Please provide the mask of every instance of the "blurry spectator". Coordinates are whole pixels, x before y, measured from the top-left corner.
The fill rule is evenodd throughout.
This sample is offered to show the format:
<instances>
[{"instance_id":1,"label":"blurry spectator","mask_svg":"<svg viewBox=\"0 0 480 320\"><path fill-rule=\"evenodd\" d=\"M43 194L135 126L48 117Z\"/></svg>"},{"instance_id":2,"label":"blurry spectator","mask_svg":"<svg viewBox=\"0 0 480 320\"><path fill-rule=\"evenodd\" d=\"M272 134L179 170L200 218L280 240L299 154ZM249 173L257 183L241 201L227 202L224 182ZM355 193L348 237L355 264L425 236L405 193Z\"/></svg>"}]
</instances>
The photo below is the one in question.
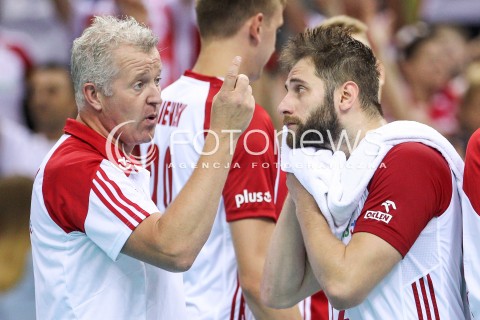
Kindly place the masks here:
<instances>
[{"instance_id":1,"label":"blurry spectator","mask_svg":"<svg viewBox=\"0 0 480 320\"><path fill-rule=\"evenodd\" d=\"M0 319L5 320L35 320L35 305L33 271L30 247L29 230L29 221L30 203L33 181L30 179L22 177L12 177L8 178L0 179Z\"/></svg>"},{"instance_id":2,"label":"blurry spectator","mask_svg":"<svg viewBox=\"0 0 480 320\"><path fill-rule=\"evenodd\" d=\"M27 72L32 65L31 54L28 48L28 36L19 32L15 32L7 31L0 27L0 110L2 116L19 123L24 123L21 111L22 100L24 95L24 79Z\"/></svg>"},{"instance_id":3,"label":"blurry spectator","mask_svg":"<svg viewBox=\"0 0 480 320\"><path fill-rule=\"evenodd\" d=\"M133 16L138 22L148 24L148 15L143 0L20 0L1 0L0 5L0 26L10 29L23 31L31 36L33 40L31 44L34 50L34 60L41 64L53 61L59 63L67 64L69 62L71 41L76 37L88 26L95 15L104 15Z\"/></svg>"},{"instance_id":4,"label":"blurry spectator","mask_svg":"<svg viewBox=\"0 0 480 320\"><path fill-rule=\"evenodd\" d=\"M392 57L385 53L385 48L380 49L380 58L386 66L386 84L382 101L388 114L395 120L414 120L430 125L449 138L456 133L458 129L456 116L459 100L459 93L451 84L453 64L449 63L449 59L444 50L444 46L432 27L422 22L404 27L398 32L396 38L399 50L398 67Z\"/></svg>"},{"instance_id":5,"label":"blurry spectator","mask_svg":"<svg viewBox=\"0 0 480 320\"><path fill-rule=\"evenodd\" d=\"M4 118L0 117L0 177L16 175L24 175L33 178L35 175L44 157L55 143L55 141L48 140L44 135L33 133L24 126Z\"/></svg>"},{"instance_id":6,"label":"blurry spectator","mask_svg":"<svg viewBox=\"0 0 480 320\"><path fill-rule=\"evenodd\" d=\"M29 117L29 122L33 128L34 132L21 125L0 117L0 176L7 176L17 174L34 177L44 157L57 140L63 133L63 127L67 117L76 117L76 107L74 96L73 87L68 69L62 65L51 64L34 68L31 72L28 79L28 91L26 105Z\"/></svg>"},{"instance_id":7,"label":"blurry spectator","mask_svg":"<svg viewBox=\"0 0 480 320\"><path fill-rule=\"evenodd\" d=\"M146 4L148 8L150 25L151 29L159 38L158 48L161 54L162 60L162 72L161 87L166 87L181 76L186 69L191 69L198 56L200 44L195 12L195 0L146 0Z\"/></svg>"},{"instance_id":8,"label":"blurry spectator","mask_svg":"<svg viewBox=\"0 0 480 320\"><path fill-rule=\"evenodd\" d=\"M450 77L453 78L459 76L463 72L467 62L468 62L467 47L468 34L466 30L460 26L445 24L440 24L435 26L435 35L440 43L443 47L443 52L446 57L447 67L450 72Z\"/></svg>"},{"instance_id":9,"label":"blurry spectator","mask_svg":"<svg viewBox=\"0 0 480 320\"><path fill-rule=\"evenodd\" d=\"M476 62L469 66L466 73L466 80L468 84L468 87L463 97L458 116L460 125L460 131L454 142L458 152L463 156L465 155L466 147L471 136L480 126L480 62Z\"/></svg>"},{"instance_id":10,"label":"blurry spectator","mask_svg":"<svg viewBox=\"0 0 480 320\"><path fill-rule=\"evenodd\" d=\"M21 31L31 36L32 40L31 45L33 49L33 59L39 63L45 63L49 61L54 61L62 63L68 63L69 58L70 38L70 32L60 17L56 3L62 0L2 0L0 3L0 26L8 29Z\"/></svg>"},{"instance_id":11,"label":"blurry spectator","mask_svg":"<svg viewBox=\"0 0 480 320\"><path fill-rule=\"evenodd\" d=\"M68 0L70 11L69 13L71 26L73 30L73 38L80 36L84 29L90 25L94 16L110 15L123 16L133 16L139 23L148 24L148 15L146 7L144 3L148 0Z\"/></svg>"},{"instance_id":12,"label":"blurry spectator","mask_svg":"<svg viewBox=\"0 0 480 320\"><path fill-rule=\"evenodd\" d=\"M343 12L347 15L353 17L362 21L369 21L374 18L378 11L379 4L379 0L364 0L360 1L354 0L343 0Z\"/></svg>"},{"instance_id":13,"label":"blurry spectator","mask_svg":"<svg viewBox=\"0 0 480 320\"><path fill-rule=\"evenodd\" d=\"M55 141L63 134L63 127L67 118L74 118L76 115L76 106L73 85L68 68L64 66L56 64L46 64L33 69L28 78L28 90L26 106L30 122L34 132L42 134L50 140Z\"/></svg>"},{"instance_id":14,"label":"blurry spectator","mask_svg":"<svg viewBox=\"0 0 480 320\"><path fill-rule=\"evenodd\" d=\"M421 18L432 23L450 23L480 26L480 1L476 0L458 0L454 1L448 0L421 0Z\"/></svg>"}]
</instances>

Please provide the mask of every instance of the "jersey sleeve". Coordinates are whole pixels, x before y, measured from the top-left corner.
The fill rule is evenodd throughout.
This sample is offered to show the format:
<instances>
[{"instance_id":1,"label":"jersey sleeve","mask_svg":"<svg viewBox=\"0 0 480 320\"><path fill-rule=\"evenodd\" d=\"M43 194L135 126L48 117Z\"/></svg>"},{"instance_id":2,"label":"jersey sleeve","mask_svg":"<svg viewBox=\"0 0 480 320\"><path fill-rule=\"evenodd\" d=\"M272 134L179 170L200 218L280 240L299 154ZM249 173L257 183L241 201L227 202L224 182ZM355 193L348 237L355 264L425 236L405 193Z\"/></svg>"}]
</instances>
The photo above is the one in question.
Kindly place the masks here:
<instances>
[{"instance_id":1,"label":"jersey sleeve","mask_svg":"<svg viewBox=\"0 0 480 320\"><path fill-rule=\"evenodd\" d=\"M251 123L247 130L242 134L237 144L233 158L230 171L223 192L223 197L226 213L227 222L248 218L268 218L276 221L277 216L274 198L276 194L278 182L276 181L278 168L276 149L274 143L275 139L273 127L270 119L264 110L257 106Z\"/></svg>"},{"instance_id":2,"label":"jersey sleeve","mask_svg":"<svg viewBox=\"0 0 480 320\"><path fill-rule=\"evenodd\" d=\"M468 197L475 211L480 215L480 194L478 186L478 179L480 176L480 129L473 134L469 140L466 153L463 186L464 191Z\"/></svg>"},{"instance_id":3,"label":"jersey sleeve","mask_svg":"<svg viewBox=\"0 0 480 320\"><path fill-rule=\"evenodd\" d=\"M135 183L130 179L120 170L105 160L99 167L93 178L91 191L90 191L88 212L85 221L85 232L89 238L105 252L112 260L116 260L120 252L128 238L136 227L145 219L153 213L158 212L157 208L149 196L148 189L148 185L144 186ZM146 174L146 178L148 183L148 174L140 172L135 174Z\"/></svg>"},{"instance_id":4,"label":"jersey sleeve","mask_svg":"<svg viewBox=\"0 0 480 320\"><path fill-rule=\"evenodd\" d=\"M404 258L422 231L432 218L440 216L449 206L452 196L452 177L450 169L446 161L438 151L420 143L408 142L393 147L387 154L372 178L368 187L368 195L364 206L354 228L354 233L367 232L375 235L385 240L397 250Z\"/></svg>"}]
</instances>

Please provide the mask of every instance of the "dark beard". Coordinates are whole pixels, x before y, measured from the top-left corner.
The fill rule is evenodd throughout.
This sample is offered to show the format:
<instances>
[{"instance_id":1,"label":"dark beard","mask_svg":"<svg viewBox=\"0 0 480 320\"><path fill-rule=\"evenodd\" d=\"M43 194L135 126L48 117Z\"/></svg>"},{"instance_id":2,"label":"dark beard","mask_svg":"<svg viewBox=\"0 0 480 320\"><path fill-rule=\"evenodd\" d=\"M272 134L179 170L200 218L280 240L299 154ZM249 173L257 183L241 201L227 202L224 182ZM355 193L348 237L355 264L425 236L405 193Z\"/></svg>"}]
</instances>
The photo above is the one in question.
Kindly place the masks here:
<instances>
[{"instance_id":1,"label":"dark beard","mask_svg":"<svg viewBox=\"0 0 480 320\"><path fill-rule=\"evenodd\" d=\"M290 148L311 147L318 149L326 149L333 150L332 142L333 144L339 139L342 129L339 121L334 109L333 92L330 94L326 94L322 105L316 107L314 111L307 119L304 123L299 123L296 131L293 136L290 132L286 140L287 144Z\"/></svg>"}]
</instances>

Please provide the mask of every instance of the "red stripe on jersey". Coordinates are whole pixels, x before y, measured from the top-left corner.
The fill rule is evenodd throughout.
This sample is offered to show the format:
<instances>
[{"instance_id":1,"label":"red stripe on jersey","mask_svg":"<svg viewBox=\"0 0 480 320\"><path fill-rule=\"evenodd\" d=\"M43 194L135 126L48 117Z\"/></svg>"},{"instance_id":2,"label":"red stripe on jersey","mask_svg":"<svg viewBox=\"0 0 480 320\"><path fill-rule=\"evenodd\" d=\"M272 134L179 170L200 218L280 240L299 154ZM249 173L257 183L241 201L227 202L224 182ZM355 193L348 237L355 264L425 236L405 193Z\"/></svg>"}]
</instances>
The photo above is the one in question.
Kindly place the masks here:
<instances>
[{"instance_id":1,"label":"red stripe on jersey","mask_svg":"<svg viewBox=\"0 0 480 320\"><path fill-rule=\"evenodd\" d=\"M214 96L218 93L218 88L216 83L210 82L210 85L209 90L205 104L205 109L204 130L204 137L208 136L207 135L207 132L210 128L211 110Z\"/></svg>"},{"instance_id":2,"label":"red stripe on jersey","mask_svg":"<svg viewBox=\"0 0 480 320\"><path fill-rule=\"evenodd\" d=\"M429 301L427 295L426 291L424 278L421 278L419 281L420 284L423 297L424 304L427 315L427 319L430 320L432 319L431 316Z\"/></svg>"},{"instance_id":3,"label":"red stripe on jersey","mask_svg":"<svg viewBox=\"0 0 480 320\"><path fill-rule=\"evenodd\" d=\"M113 206L102 194L98 189L95 184L92 184L92 189L96 195L107 208L113 213L126 225L132 230L136 229L135 228L131 222L127 219L114 207Z\"/></svg>"},{"instance_id":4,"label":"red stripe on jersey","mask_svg":"<svg viewBox=\"0 0 480 320\"><path fill-rule=\"evenodd\" d=\"M427 279L431 296L432 301L436 320L440 320L440 318L437 304L436 299L434 288L432 280L430 276L430 274L428 274L427 277Z\"/></svg>"},{"instance_id":5,"label":"red stripe on jersey","mask_svg":"<svg viewBox=\"0 0 480 320\"><path fill-rule=\"evenodd\" d=\"M237 286L232 300L232 304L231 311L230 320L234 320L235 312L236 302L237 296L240 286L238 279L237 277Z\"/></svg>"},{"instance_id":6,"label":"red stripe on jersey","mask_svg":"<svg viewBox=\"0 0 480 320\"><path fill-rule=\"evenodd\" d=\"M173 176L173 172L171 164L172 164L172 159L170 149L170 147L168 147L165 153L164 159L163 174L163 180L164 178L163 185L163 190L164 194L163 195L164 207L167 208L172 201L173 186L172 182Z\"/></svg>"},{"instance_id":7,"label":"red stripe on jersey","mask_svg":"<svg viewBox=\"0 0 480 320\"><path fill-rule=\"evenodd\" d=\"M328 320L329 316L329 305L328 300L324 292L323 291L319 291L311 297L311 304L310 308L311 312L311 318L317 320Z\"/></svg>"},{"instance_id":8,"label":"red stripe on jersey","mask_svg":"<svg viewBox=\"0 0 480 320\"><path fill-rule=\"evenodd\" d=\"M243 294L242 294L240 302L240 307L238 319L241 320L246 320L245 311L245 302Z\"/></svg>"},{"instance_id":9,"label":"red stripe on jersey","mask_svg":"<svg viewBox=\"0 0 480 320\"><path fill-rule=\"evenodd\" d=\"M152 144L149 148L147 152L147 155L151 153L152 153L153 160L149 168L151 177L153 177L153 185L152 200L157 206L158 204L157 200L158 186L158 180L159 176L158 172L159 168L159 149L157 145L156 144Z\"/></svg>"},{"instance_id":10,"label":"red stripe on jersey","mask_svg":"<svg viewBox=\"0 0 480 320\"><path fill-rule=\"evenodd\" d=\"M419 320L423 320L423 314L422 310L418 293L415 281L413 284L412 282L412 288L415 300L417 310L418 318Z\"/></svg>"},{"instance_id":11,"label":"red stripe on jersey","mask_svg":"<svg viewBox=\"0 0 480 320\"><path fill-rule=\"evenodd\" d=\"M95 176L94 181L96 182L100 185L101 189L106 193L106 197L109 204L113 203L114 204L118 207L124 210L126 214L127 214L137 222L140 223L142 220L136 213L129 208L123 204L121 202L113 193L108 186L106 182L102 180ZM107 205L107 202L103 204Z\"/></svg>"},{"instance_id":12,"label":"red stripe on jersey","mask_svg":"<svg viewBox=\"0 0 480 320\"><path fill-rule=\"evenodd\" d=\"M141 213L146 217L150 216L150 214L135 203L128 199L122 192L116 183L109 178L103 170L100 167L98 171L105 181L110 183L110 185L114 188L121 199Z\"/></svg>"}]
</instances>

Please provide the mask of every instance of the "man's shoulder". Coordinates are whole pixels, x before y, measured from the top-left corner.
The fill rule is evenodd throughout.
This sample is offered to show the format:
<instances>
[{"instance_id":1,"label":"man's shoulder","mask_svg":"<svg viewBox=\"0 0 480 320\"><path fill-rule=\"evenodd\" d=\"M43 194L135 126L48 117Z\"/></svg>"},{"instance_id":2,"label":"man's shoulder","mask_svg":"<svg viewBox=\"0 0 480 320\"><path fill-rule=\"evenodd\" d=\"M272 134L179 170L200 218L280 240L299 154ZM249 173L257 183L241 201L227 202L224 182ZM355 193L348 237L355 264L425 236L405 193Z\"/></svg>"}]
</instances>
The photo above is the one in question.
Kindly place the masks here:
<instances>
[{"instance_id":1,"label":"man's shoulder","mask_svg":"<svg viewBox=\"0 0 480 320\"><path fill-rule=\"evenodd\" d=\"M206 76L188 71L186 71L185 74L167 86L162 90L162 96L165 94L171 95L179 92L185 90L185 88L192 89L198 88L198 89L210 87L213 89L219 90L223 82L220 78Z\"/></svg>"},{"instance_id":2,"label":"man's shoulder","mask_svg":"<svg viewBox=\"0 0 480 320\"><path fill-rule=\"evenodd\" d=\"M443 163L448 166L448 165L445 159L439 151L429 146L419 142L405 142L394 146L386 155L384 161L389 161L402 162L406 165L414 163L423 163L428 166L432 164L432 162L439 162Z\"/></svg>"},{"instance_id":3,"label":"man's shoulder","mask_svg":"<svg viewBox=\"0 0 480 320\"><path fill-rule=\"evenodd\" d=\"M39 185L37 190L37 194L42 200L48 213L57 226L67 233L74 231L80 231L84 232L84 222L88 211L89 197L93 184L93 179L99 168L105 158L89 144L82 140L74 136L64 135L58 143L49 158L36 176L35 183Z\"/></svg>"},{"instance_id":4,"label":"man's shoulder","mask_svg":"<svg viewBox=\"0 0 480 320\"><path fill-rule=\"evenodd\" d=\"M480 129L477 129L471 136L468 142L466 154L466 162L472 161L476 162L480 162Z\"/></svg>"},{"instance_id":5,"label":"man's shoulder","mask_svg":"<svg viewBox=\"0 0 480 320\"><path fill-rule=\"evenodd\" d=\"M419 142L405 142L392 147L388 152L375 172L374 178L381 180L388 178L398 179L405 181L411 178L416 181L420 180L433 181L444 183L449 186L451 185L451 172L450 167L447 161L439 151L429 146Z\"/></svg>"},{"instance_id":6,"label":"man's shoulder","mask_svg":"<svg viewBox=\"0 0 480 320\"><path fill-rule=\"evenodd\" d=\"M55 176L57 181L65 181L65 183L71 183L75 177L82 180L94 174L94 173L101 163L106 158L96 150L96 149L80 139L73 136L64 136L62 141L53 152L45 165L45 176Z\"/></svg>"},{"instance_id":7,"label":"man's shoulder","mask_svg":"<svg viewBox=\"0 0 480 320\"><path fill-rule=\"evenodd\" d=\"M220 85L212 86L211 82L195 78L188 75L184 75L162 90L162 106L173 103L183 103L189 105L204 105L212 101L215 94L219 91L221 84L221 79L216 79L219 81Z\"/></svg>"}]
</instances>

